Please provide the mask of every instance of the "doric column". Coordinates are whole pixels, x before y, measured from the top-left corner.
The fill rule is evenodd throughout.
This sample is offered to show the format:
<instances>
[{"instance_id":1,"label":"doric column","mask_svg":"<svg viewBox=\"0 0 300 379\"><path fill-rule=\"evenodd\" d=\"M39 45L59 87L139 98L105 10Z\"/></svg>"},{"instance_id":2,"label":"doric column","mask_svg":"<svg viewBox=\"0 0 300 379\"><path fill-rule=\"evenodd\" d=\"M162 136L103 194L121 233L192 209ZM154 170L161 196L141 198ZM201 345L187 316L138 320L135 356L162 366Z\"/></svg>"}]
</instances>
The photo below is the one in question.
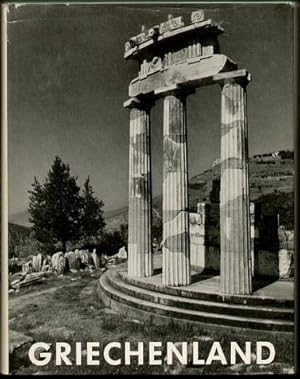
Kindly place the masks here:
<instances>
[{"instance_id":1,"label":"doric column","mask_svg":"<svg viewBox=\"0 0 300 379\"><path fill-rule=\"evenodd\" d=\"M249 203L248 153L247 123L246 108L246 87L248 80L246 77L241 79L229 79L224 81L222 88L221 113L221 184L220 201L221 269L221 289L224 294L249 294L252 292L250 234Z\"/></svg>"},{"instance_id":2,"label":"doric column","mask_svg":"<svg viewBox=\"0 0 300 379\"><path fill-rule=\"evenodd\" d=\"M136 99L130 99L123 106L130 108L130 134L129 157L129 199L128 222L128 276L133 277L140 277L151 276L153 272L152 263L152 238L151 234L152 218L152 209L151 204L152 200L151 191L151 174L150 143L150 104L143 104Z\"/></svg>"},{"instance_id":3,"label":"doric column","mask_svg":"<svg viewBox=\"0 0 300 379\"><path fill-rule=\"evenodd\" d=\"M164 99L164 108L163 131L164 135L163 144L163 232L163 245L162 249L163 259L162 270L163 284L175 286L190 284L190 248L189 225L188 200L188 176L187 153L186 104L185 94L177 91L173 91L165 94Z\"/></svg>"}]
</instances>

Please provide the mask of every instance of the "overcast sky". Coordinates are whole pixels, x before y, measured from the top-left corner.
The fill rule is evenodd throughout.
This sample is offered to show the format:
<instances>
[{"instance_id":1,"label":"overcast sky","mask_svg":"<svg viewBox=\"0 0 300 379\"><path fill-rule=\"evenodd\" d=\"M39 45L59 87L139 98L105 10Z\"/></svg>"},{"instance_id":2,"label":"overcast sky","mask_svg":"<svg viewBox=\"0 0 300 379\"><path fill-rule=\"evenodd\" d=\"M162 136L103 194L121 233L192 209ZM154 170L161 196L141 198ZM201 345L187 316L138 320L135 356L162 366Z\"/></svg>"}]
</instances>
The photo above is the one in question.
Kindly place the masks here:
<instances>
[{"instance_id":1,"label":"overcast sky","mask_svg":"<svg viewBox=\"0 0 300 379\"><path fill-rule=\"evenodd\" d=\"M220 39L221 52L236 61L240 68L247 68L254 80L248 85L248 115L250 155L260 153L293 148L293 8L289 5L254 4L192 5L160 6L156 4L150 5L84 5L28 5L15 8L11 5L8 17L8 138L9 181L9 215L26 210L28 206L28 191L35 175L42 183L56 154L66 163L70 164L72 174L78 176L80 185L89 174L96 195L105 202L105 210L115 209L127 204L128 188L128 163L129 117L128 110L123 109L123 103L128 97L128 84L137 74L137 63L123 60L124 43L130 37L139 33L143 24L150 27L167 19L168 14L180 16L188 23L191 11L201 8L205 10L206 16L220 23L225 30ZM220 153L220 86L203 87L188 99L187 111L188 125L189 174L190 178L210 167ZM152 148L153 196L161 193L162 157L162 104L159 100L152 111Z\"/></svg>"}]
</instances>

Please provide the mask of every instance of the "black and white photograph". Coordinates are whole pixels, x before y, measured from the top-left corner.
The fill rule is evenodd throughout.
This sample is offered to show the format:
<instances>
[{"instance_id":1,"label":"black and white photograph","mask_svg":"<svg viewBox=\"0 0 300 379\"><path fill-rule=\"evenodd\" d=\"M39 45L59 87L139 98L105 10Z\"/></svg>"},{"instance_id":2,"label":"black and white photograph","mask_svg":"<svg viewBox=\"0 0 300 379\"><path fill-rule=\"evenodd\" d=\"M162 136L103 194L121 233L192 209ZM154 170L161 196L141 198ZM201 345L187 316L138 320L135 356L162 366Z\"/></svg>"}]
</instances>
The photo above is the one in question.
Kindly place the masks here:
<instances>
[{"instance_id":1,"label":"black and white photograph","mask_svg":"<svg viewBox=\"0 0 300 379\"><path fill-rule=\"evenodd\" d=\"M158 374L162 375L267 374L295 374L295 295L294 190L295 168L295 4L291 2L183 3L173 2L58 3L2 3L2 55L5 59L2 72L2 93L6 110L2 117L2 202L5 224L1 226L1 295L2 328L1 372L19 375Z\"/></svg>"}]
</instances>

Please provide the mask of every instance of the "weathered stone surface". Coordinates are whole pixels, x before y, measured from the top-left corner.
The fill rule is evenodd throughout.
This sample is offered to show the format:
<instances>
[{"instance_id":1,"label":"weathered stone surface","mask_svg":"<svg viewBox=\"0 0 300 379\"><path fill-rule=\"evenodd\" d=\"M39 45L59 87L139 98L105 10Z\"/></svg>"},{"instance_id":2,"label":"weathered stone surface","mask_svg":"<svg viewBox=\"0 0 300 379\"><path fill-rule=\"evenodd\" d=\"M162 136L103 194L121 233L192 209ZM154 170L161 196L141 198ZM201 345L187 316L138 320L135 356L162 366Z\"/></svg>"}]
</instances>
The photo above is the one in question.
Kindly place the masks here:
<instances>
[{"instance_id":1,"label":"weathered stone surface","mask_svg":"<svg viewBox=\"0 0 300 379\"><path fill-rule=\"evenodd\" d=\"M117 258L123 259L127 259L127 252L125 246L124 246L120 248L117 255L119 257Z\"/></svg>"},{"instance_id":2,"label":"weathered stone surface","mask_svg":"<svg viewBox=\"0 0 300 379\"><path fill-rule=\"evenodd\" d=\"M60 257L63 256L63 252L58 252L54 254L53 255L51 259L51 264L54 271L57 271L59 260Z\"/></svg>"},{"instance_id":3,"label":"weathered stone surface","mask_svg":"<svg viewBox=\"0 0 300 379\"><path fill-rule=\"evenodd\" d=\"M281 249L278 254L279 262L279 278L281 279L285 279L290 278L294 276L294 251L289 251L285 249Z\"/></svg>"},{"instance_id":4,"label":"weathered stone surface","mask_svg":"<svg viewBox=\"0 0 300 379\"><path fill-rule=\"evenodd\" d=\"M156 93L158 89L176 85L180 86L182 84L189 84L195 87L214 82L214 76L221 71L227 71L235 68L236 64L225 56L220 54L214 54L214 55L203 57L202 56L189 58L188 64L184 61L178 64L172 64L164 68L164 70L159 70L155 72L150 72L142 77L135 78L129 85L129 97L135 97L152 93ZM207 51L204 51L206 55L209 55L211 47L207 47Z\"/></svg>"},{"instance_id":5,"label":"weathered stone surface","mask_svg":"<svg viewBox=\"0 0 300 379\"><path fill-rule=\"evenodd\" d=\"M25 272L19 272L9 276L9 287L11 287L13 288L17 286L19 282L20 282L26 277L27 273Z\"/></svg>"},{"instance_id":6,"label":"weathered stone surface","mask_svg":"<svg viewBox=\"0 0 300 379\"><path fill-rule=\"evenodd\" d=\"M67 260L64 256L60 256L58 260L57 269L57 274L60 275L64 274L68 271Z\"/></svg>"},{"instance_id":7,"label":"weathered stone surface","mask_svg":"<svg viewBox=\"0 0 300 379\"><path fill-rule=\"evenodd\" d=\"M170 17L171 18L167 21L160 24L159 28L159 32L162 34L181 27L185 25L184 24L181 17L172 18Z\"/></svg>"},{"instance_id":8,"label":"weathered stone surface","mask_svg":"<svg viewBox=\"0 0 300 379\"><path fill-rule=\"evenodd\" d=\"M251 266L251 272L252 278L255 274L255 203L251 202L250 203L249 211L250 225L250 246Z\"/></svg>"},{"instance_id":9,"label":"weathered stone surface","mask_svg":"<svg viewBox=\"0 0 300 379\"><path fill-rule=\"evenodd\" d=\"M252 290L251 255L250 244L249 194L248 159L247 132L246 103L246 89L240 84L233 81L228 81L222 86L221 133L221 182L220 205L221 243L221 291L225 294L250 294Z\"/></svg>"},{"instance_id":10,"label":"weathered stone surface","mask_svg":"<svg viewBox=\"0 0 300 379\"><path fill-rule=\"evenodd\" d=\"M163 177L163 235L162 248L163 260L162 264L163 284L176 286L189 284L191 279L190 270L190 251L189 228L188 197L187 154L186 109L185 96L177 94L174 92L165 96L164 101L164 154Z\"/></svg>"},{"instance_id":11,"label":"weathered stone surface","mask_svg":"<svg viewBox=\"0 0 300 379\"><path fill-rule=\"evenodd\" d=\"M31 273L33 270L32 265L32 261L28 261L30 262L26 262L22 264L22 272L25 273Z\"/></svg>"},{"instance_id":12,"label":"weathered stone surface","mask_svg":"<svg viewBox=\"0 0 300 379\"><path fill-rule=\"evenodd\" d=\"M92 253L92 257L94 264L94 265L96 269L100 268L100 260L98 255L96 251L96 249L94 249Z\"/></svg>"},{"instance_id":13,"label":"weathered stone surface","mask_svg":"<svg viewBox=\"0 0 300 379\"><path fill-rule=\"evenodd\" d=\"M141 105L134 105L130 110L130 136L129 159L129 207L128 230L128 275L132 277L136 276L138 277L151 276L153 271L152 264L151 222L151 174L150 151L150 113L149 109L141 109Z\"/></svg>"},{"instance_id":14,"label":"weathered stone surface","mask_svg":"<svg viewBox=\"0 0 300 379\"><path fill-rule=\"evenodd\" d=\"M42 267L42 255L40 252L38 255L34 256L32 261L33 271L36 272L40 272Z\"/></svg>"},{"instance_id":15,"label":"weathered stone surface","mask_svg":"<svg viewBox=\"0 0 300 379\"><path fill-rule=\"evenodd\" d=\"M80 249L79 254L81 261L81 263L84 265L89 265L89 254L88 250L81 250Z\"/></svg>"},{"instance_id":16,"label":"weathered stone surface","mask_svg":"<svg viewBox=\"0 0 300 379\"><path fill-rule=\"evenodd\" d=\"M191 13L191 22L194 23L200 22L204 20L205 16L205 14L203 10L198 10Z\"/></svg>"},{"instance_id":17,"label":"weathered stone surface","mask_svg":"<svg viewBox=\"0 0 300 379\"><path fill-rule=\"evenodd\" d=\"M70 251L64 256L66 257L68 261L69 269L75 270L79 270L81 266L81 260L79 254L72 251Z\"/></svg>"},{"instance_id":18,"label":"weathered stone surface","mask_svg":"<svg viewBox=\"0 0 300 379\"><path fill-rule=\"evenodd\" d=\"M45 279L45 274L41 272L36 272L38 273L33 272L35 273L26 274L26 276L21 280L15 284L15 288L19 288L18 289L21 287L32 286L30 285L35 284L43 282Z\"/></svg>"},{"instance_id":19,"label":"weathered stone surface","mask_svg":"<svg viewBox=\"0 0 300 379\"><path fill-rule=\"evenodd\" d=\"M203 211L201 216L199 213L189 213L190 227L190 244L191 264L194 268L198 268L197 271L200 270L202 271L206 266L206 257L205 234L205 227L204 223L205 215Z\"/></svg>"},{"instance_id":20,"label":"weathered stone surface","mask_svg":"<svg viewBox=\"0 0 300 379\"><path fill-rule=\"evenodd\" d=\"M210 19L200 21L201 17L196 20L194 16L192 20L192 24L184 26L180 17L175 18L171 15L167 22L160 25L156 25L147 30L142 29L142 33L132 37L125 44L125 51L124 58L133 58L142 57L152 52L154 43L157 49L159 45L161 45L160 50L167 45L178 45L178 42L185 40L186 41L197 38L198 36L202 34L201 31L205 32L205 38L218 35L223 32L223 28L216 22ZM187 39L183 38L186 33L188 34ZM180 34L181 38L174 40Z\"/></svg>"},{"instance_id":21,"label":"weathered stone surface","mask_svg":"<svg viewBox=\"0 0 300 379\"><path fill-rule=\"evenodd\" d=\"M42 272L49 271L51 264L51 257L52 256L49 255L45 256L42 263L42 267L41 270Z\"/></svg>"}]
</instances>

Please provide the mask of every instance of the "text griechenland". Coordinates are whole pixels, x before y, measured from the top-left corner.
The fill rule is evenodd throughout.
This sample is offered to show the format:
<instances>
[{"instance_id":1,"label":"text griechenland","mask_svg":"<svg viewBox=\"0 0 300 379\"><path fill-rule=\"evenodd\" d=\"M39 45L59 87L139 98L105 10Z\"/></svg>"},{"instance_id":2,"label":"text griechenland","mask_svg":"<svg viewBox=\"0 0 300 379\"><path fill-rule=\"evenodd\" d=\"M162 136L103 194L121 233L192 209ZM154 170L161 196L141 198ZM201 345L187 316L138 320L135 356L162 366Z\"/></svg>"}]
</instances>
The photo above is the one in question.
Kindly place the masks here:
<instances>
[{"instance_id":1,"label":"text griechenland","mask_svg":"<svg viewBox=\"0 0 300 379\"><path fill-rule=\"evenodd\" d=\"M164 343L156 341L154 342L111 342L104 345L99 342L76 342L72 345L66 342L57 342L53 344L42 342L36 342L32 344L28 352L29 359L35 366L44 366L52 362L56 365L77 366L85 365L90 366L100 366L102 361L112 366L131 365L134 361L138 365L147 365L154 366L166 364L167 365L173 365L176 361L184 365L190 364L195 365L210 365L216 362L223 365L233 365L237 363L242 362L247 365L253 364L264 365L272 363L276 357L275 348L272 343L267 341L247 342L240 344L234 341L227 344L225 349L219 341L210 342L204 349L204 344L208 344L208 342L168 342Z\"/></svg>"}]
</instances>

